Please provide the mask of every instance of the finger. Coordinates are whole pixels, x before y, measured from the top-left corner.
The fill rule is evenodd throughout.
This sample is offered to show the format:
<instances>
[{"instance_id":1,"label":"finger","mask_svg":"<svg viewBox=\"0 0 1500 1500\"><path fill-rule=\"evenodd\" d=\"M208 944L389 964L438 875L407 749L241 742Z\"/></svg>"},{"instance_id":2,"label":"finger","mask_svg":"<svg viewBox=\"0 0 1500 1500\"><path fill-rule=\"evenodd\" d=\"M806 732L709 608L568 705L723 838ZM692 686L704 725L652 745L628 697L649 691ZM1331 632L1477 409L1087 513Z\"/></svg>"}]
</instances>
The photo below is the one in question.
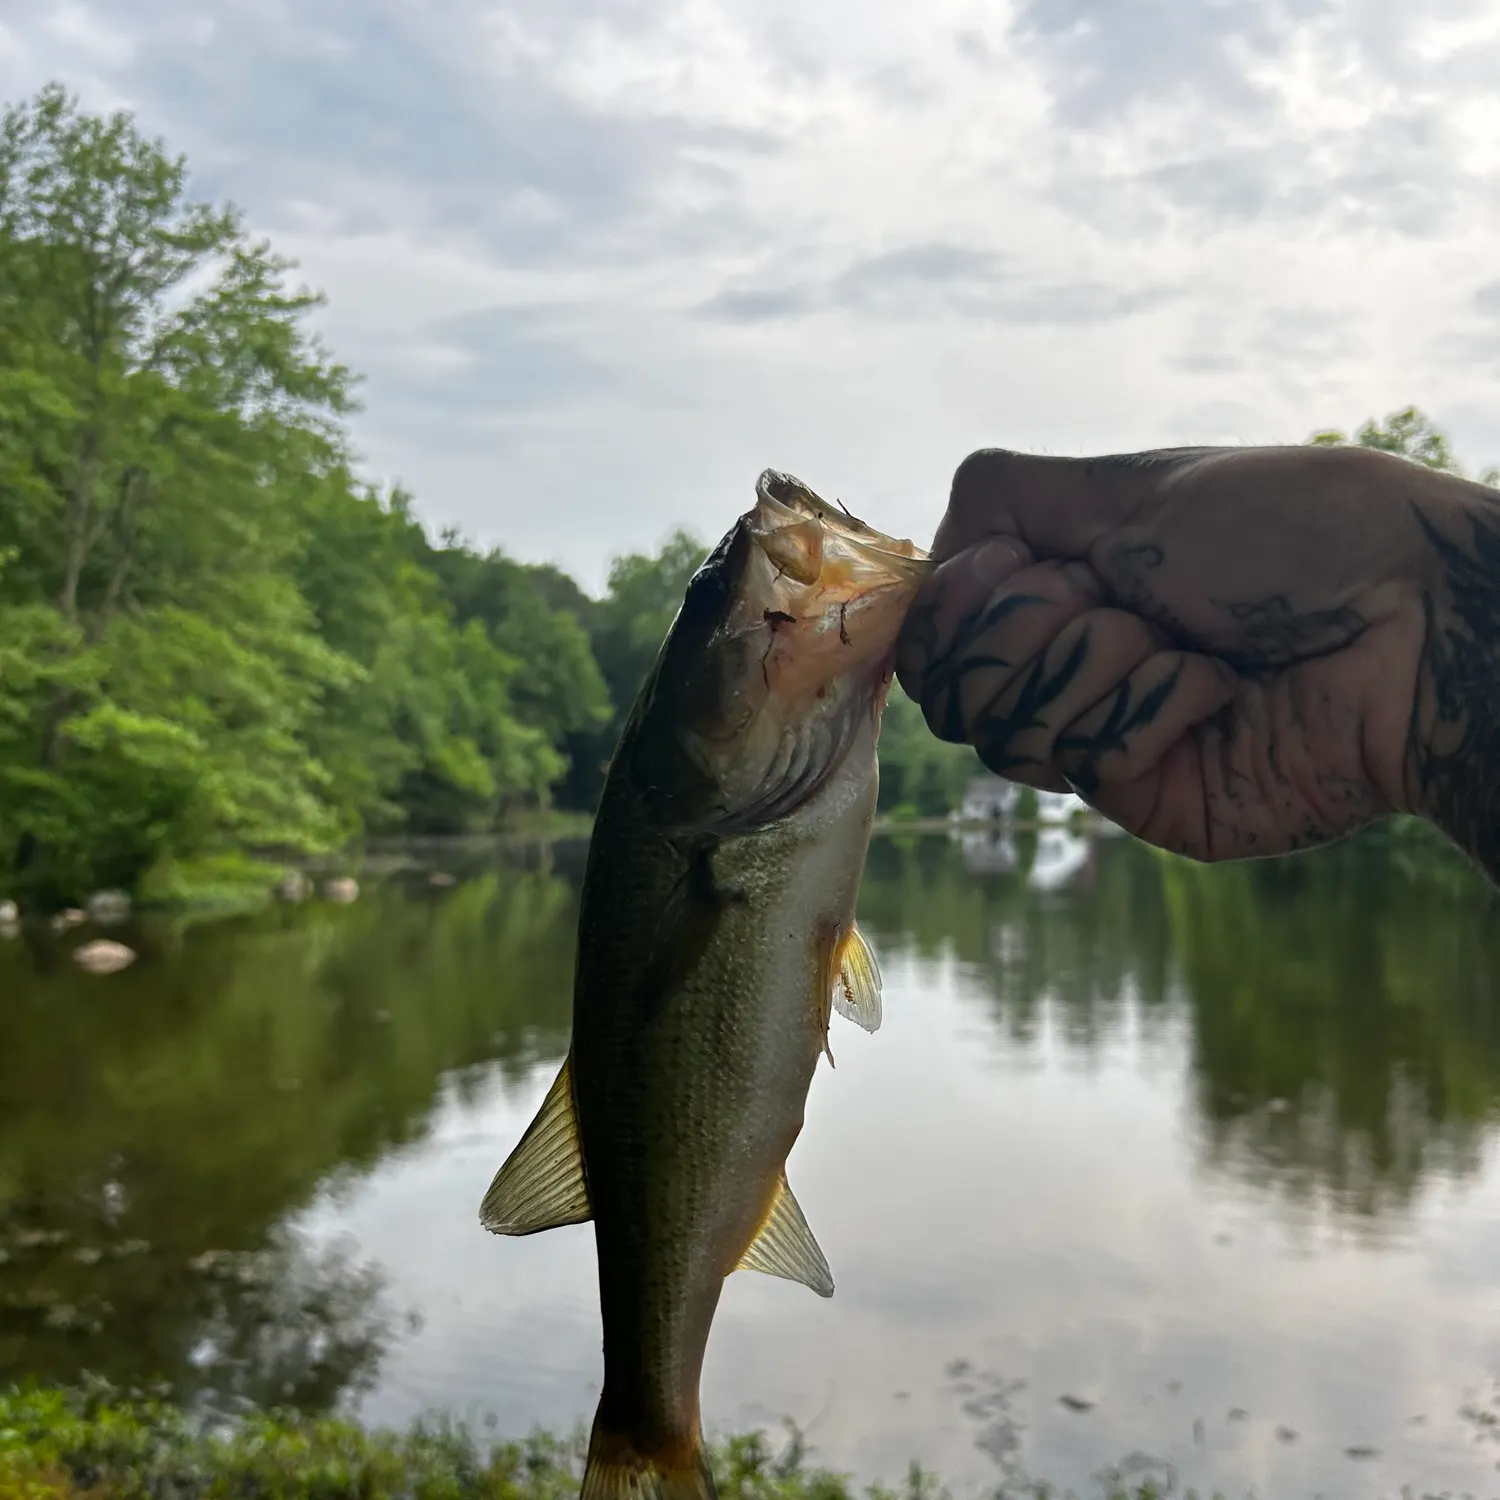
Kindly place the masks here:
<instances>
[{"instance_id":1,"label":"finger","mask_svg":"<svg viewBox=\"0 0 1500 1500\"><path fill-rule=\"evenodd\" d=\"M1056 741L1055 755L1060 769L1086 794L1107 784L1131 781L1145 773L1188 730L1219 711L1234 697L1239 682L1233 671L1212 657L1168 649L1150 656L1072 724Z\"/></svg>"},{"instance_id":2,"label":"finger","mask_svg":"<svg viewBox=\"0 0 1500 1500\"><path fill-rule=\"evenodd\" d=\"M971 635L993 595L1011 578L1034 561L1028 548L1016 539L995 536L943 562L924 583L907 615L897 646L897 677L908 696L918 703L922 702L926 677L935 663L941 671L943 659L955 643Z\"/></svg>"},{"instance_id":3,"label":"finger","mask_svg":"<svg viewBox=\"0 0 1500 1500\"><path fill-rule=\"evenodd\" d=\"M1201 746L1214 718L1235 698L1241 684L1233 671L1212 657L1178 651L1161 651L1148 658L1057 738L1053 760L1075 790L1094 807L1130 831L1172 850L1197 855L1209 845Z\"/></svg>"},{"instance_id":4,"label":"finger","mask_svg":"<svg viewBox=\"0 0 1500 1500\"><path fill-rule=\"evenodd\" d=\"M1100 585L1090 570L1082 564L1049 562L1019 570L979 607L964 617L961 628L939 646L922 675L921 705L930 728L941 738L956 742L970 742L974 716L1008 686L1018 669L1035 657L1069 621L1100 603Z\"/></svg>"},{"instance_id":5,"label":"finger","mask_svg":"<svg viewBox=\"0 0 1500 1500\"><path fill-rule=\"evenodd\" d=\"M980 450L966 458L954 475L948 508L935 536L932 555L945 559L993 534L1018 537L1039 557L1084 558L1104 534L1128 521L1173 471L1214 449L1193 448L1079 459L1034 456L997 449Z\"/></svg>"},{"instance_id":6,"label":"finger","mask_svg":"<svg viewBox=\"0 0 1500 1500\"><path fill-rule=\"evenodd\" d=\"M1035 656L1011 674L1009 684L984 703L965 703L969 735L985 765L1010 779L1053 789L1065 789L1067 784L1053 760L1057 737L1166 645L1159 631L1137 616L1117 609L1092 609L1068 622Z\"/></svg>"}]
</instances>

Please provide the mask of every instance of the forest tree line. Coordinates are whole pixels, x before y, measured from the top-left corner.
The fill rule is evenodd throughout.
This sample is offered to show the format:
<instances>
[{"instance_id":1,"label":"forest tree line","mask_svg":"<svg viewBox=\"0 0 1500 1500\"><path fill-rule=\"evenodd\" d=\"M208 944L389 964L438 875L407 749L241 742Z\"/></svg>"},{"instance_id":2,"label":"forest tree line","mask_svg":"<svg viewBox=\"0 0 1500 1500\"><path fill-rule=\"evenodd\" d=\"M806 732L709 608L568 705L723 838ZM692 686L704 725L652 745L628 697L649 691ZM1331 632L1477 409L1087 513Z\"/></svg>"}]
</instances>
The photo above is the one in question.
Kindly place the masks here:
<instances>
[{"instance_id":1,"label":"forest tree line","mask_svg":"<svg viewBox=\"0 0 1500 1500\"><path fill-rule=\"evenodd\" d=\"M187 163L141 132L130 114L92 115L56 84L0 115L0 888L59 900L105 884L170 893L258 851L286 856L326 853L367 835L497 830L525 809L593 809L617 733L706 545L680 530L655 551L616 558L603 595L592 597L562 570L476 549L452 531L430 537L401 488L381 492L358 474L347 431L357 380L315 337L309 319L321 302L231 206L200 203L189 192ZM979 766L971 752L935 741L908 699L894 692L882 737L882 809L898 815L942 815ZM1453 469L1447 441L1417 412L1407 410L1351 439Z\"/></svg>"}]
</instances>

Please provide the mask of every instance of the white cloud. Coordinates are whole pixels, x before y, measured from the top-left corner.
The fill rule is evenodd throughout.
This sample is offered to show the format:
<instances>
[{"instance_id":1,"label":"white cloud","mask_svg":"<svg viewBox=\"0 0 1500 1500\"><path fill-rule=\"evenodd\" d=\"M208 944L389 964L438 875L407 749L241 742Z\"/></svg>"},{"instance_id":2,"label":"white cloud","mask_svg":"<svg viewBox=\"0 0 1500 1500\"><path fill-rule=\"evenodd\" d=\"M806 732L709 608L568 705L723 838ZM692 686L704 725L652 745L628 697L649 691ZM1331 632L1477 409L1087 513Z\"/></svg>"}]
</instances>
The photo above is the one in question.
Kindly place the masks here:
<instances>
[{"instance_id":1,"label":"white cloud","mask_svg":"<svg viewBox=\"0 0 1500 1500\"><path fill-rule=\"evenodd\" d=\"M760 466L790 467L891 529L930 534L955 463L980 442L1079 452L1193 441L1294 439L1414 400L1448 423L1474 463L1500 457L1500 323L1491 304L1500 250L1500 120L1492 86L1500 56L1500 0L1341 0L931 0L919 8L884 0L514 0L121 0L88 10L70 0L6 16L0 83L10 97L61 76L92 106L134 105L146 127L190 154L202 191L234 197L330 297L325 330L338 353L368 374L356 437L372 471L408 482L428 517L598 579L611 552L654 544L674 522L715 535L745 502Z\"/></svg>"},{"instance_id":2,"label":"white cloud","mask_svg":"<svg viewBox=\"0 0 1500 1500\"><path fill-rule=\"evenodd\" d=\"M63 0L41 21L45 31L60 46L98 65L111 68L128 67L134 59L134 46L129 34L111 25L97 12L71 0Z\"/></svg>"}]
</instances>

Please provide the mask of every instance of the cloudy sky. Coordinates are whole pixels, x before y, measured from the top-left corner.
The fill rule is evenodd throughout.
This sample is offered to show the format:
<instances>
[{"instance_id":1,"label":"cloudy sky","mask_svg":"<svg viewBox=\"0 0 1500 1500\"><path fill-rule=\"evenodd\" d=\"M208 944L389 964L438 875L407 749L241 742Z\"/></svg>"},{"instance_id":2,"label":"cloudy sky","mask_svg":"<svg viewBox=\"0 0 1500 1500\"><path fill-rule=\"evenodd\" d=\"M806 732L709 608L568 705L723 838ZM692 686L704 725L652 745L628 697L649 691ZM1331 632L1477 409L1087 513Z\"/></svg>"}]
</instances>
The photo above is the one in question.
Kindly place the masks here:
<instances>
[{"instance_id":1,"label":"cloudy sky","mask_svg":"<svg viewBox=\"0 0 1500 1500\"><path fill-rule=\"evenodd\" d=\"M327 296L326 337L368 379L354 437L370 473L412 486L427 517L529 558L561 561L596 586L613 552L655 545L674 523L714 537L743 506L762 466L787 467L884 528L927 538L958 459L987 442L1065 454L1194 441L1289 441L1415 400L1446 425L1473 466L1500 457L1500 0L675 0L0 0L0 93L12 100L57 77L93 108L125 106L192 161L200 194L233 198Z\"/></svg>"}]
</instances>

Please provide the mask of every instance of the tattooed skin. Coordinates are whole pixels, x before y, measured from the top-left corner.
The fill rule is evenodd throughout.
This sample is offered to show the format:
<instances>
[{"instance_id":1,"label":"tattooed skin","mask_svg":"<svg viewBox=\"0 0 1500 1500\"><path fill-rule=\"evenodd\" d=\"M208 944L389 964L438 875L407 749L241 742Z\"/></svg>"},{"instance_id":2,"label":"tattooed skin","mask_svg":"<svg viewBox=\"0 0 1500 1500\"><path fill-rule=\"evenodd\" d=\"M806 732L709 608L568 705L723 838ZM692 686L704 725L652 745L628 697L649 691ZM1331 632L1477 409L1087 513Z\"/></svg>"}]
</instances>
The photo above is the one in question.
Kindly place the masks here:
<instances>
[{"instance_id":1,"label":"tattooed skin","mask_svg":"<svg viewBox=\"0 0 1500 1500\"><path fill-rule=\"evenodd\" d=\"M1123 681L1113 694L1107 718L1092 735L1061 736L1056 743L1057 750L1064 755L1072 754L1081 757L1071 780L1082 795L1088 796L1097 790L1098 776L1093 766L1099 756L1110 751L1125 751L1129 735L1154 722L1176 688L1180 675L1180 667L1134 702L1130 681Z\"/></svg>"},{"instance_id":2,"label":"tattooed skin","mask_svg":"<svg viewBox=\"0 0 1500 1500\"><path fill-rule=\"evenodd\" d=\"M1106 757L1127 759L1173 709L1183 685L1186 657L1210 654L1183 629L1168 624L1169 610L1144 582L1164 561L1164 548L1137 548L1146 571L1129 579L1126 600L1115 578L1076 604L1112 612L1122 604L1155 631L1156 650L1143 638L1141 663L1162 651L1176 657L1138 675L1120 639L1089 620L1038 650L1031 645L1063 606L1058 599L1004 589L989 599L966 604L958 617L937 598L920 601L907 628L923 658L921 697L928 724L943 738L972 744L986 767L1012 780L1060 790L1068 785L1092 803L1102 792ZM1358 641L1369 628L1362 613L1348 606L1297 610L1286 593L1248 599L1205 600L1222 623L1213 657L1233 669L1245 685L1240 695L1198 724L1197 816L1153 824L1148 807L1133 819L1132 831L1199 859L1270 854L1328 843L1385 810L1353 757L1341 763L1318 763L1307 746L1327 739L1340 713L1351 713L1298 669ZM1102 669L1099 652L1120 665ZM1091 703L1087 681L1100 684Z\"/></svg>"},{"instance_id":3,"label":"tattooed skin","mask_svg":"<svg viewBox=\"0 0 1500 1500\"><path fill-rule=\"evenodd\" d=\"M1008 594L973 609L957 623L945 649L939 649L938 602L932 600L916 607L905 628L929 657L924 673L924 706L933 732L947 741L963 744L969 736L969 726L964 722L962 689L965 679L977 670L1009 667L1014 664L1004 658L974 650L977 643L997 624L1024 609L1045 602L1036 596Z\"/></svg>"},{"instance_id":4,"label":"tattooed skin","mask_svg":"<svg viewBox=\"0 0 1500 1500\"><path fill-rule=\"evenodd\" d=\"M1459 478L1364 450L1281 448L1171 451L1098 460L1064 460L982 449L960 465L934 551L942 563L903 631L897 672L940 737L972 744L990 769L1024 784L1075 791L1147 842L1201 859L1256 857L1324 844L1393 811L1419 811L1444 827L1500 884L1500 496Z\"/></svg>"},{"instance_id":5,"label":"tattooed skin","mask_svg":"<svg viewBox=\"0 0 1500 1500\"><path fill-rule=\"evenodd\" d=\"M1484 868L1491 878L1500 882L1500 509L1500 505L1484 514L1470 512L1466 547L1439 531L1419 509L1417 519L1443 568L1443 597L1425 596L1426 632L1419 689L1412 714L1408 749L1419 805Z\"/></svg>"},{"instance_id":6,"label":"tattooed skin","mask_svg":"<svg viewBox=\"0 0 1500 1500\"><path fill-rule=\"evenodd\" d=\"M1359 612L1344 605L1333 609L1298 612L1284 593L1275 593L1256 599L1237 601L1211 601L1240 626L1244 648L1222 652L1223 659L1246 674L1266 672L1348 647L1369 625Z\"/></svg>"},{"instance_id":7,"label":"tattooed skin","mask_svg":"<svg viewBox=\"0 0 1500 1500\"><path fill-rule=\"evenodd\" d=\"M993 627L1033 607L1054 608L1051 602L1030 594L1008 594L968 611L941 641L937 602L920 604L908 627L928 657L923 674L923 707L933 731L946 740L972 743L988 768L1023 781L1037 756L1012 753L1012 740L1046 724L1046 713L1085 668L1092 643L1089 631L1083 632L1060 661L1043 651L1029 662L1012 662L985 648L984 637ZM1214 653L1248 680L1260 680L1348 645L1366 629L1366 620L1352 608L1297 612L1284 594L1256 601L1212 601L1233 624L1241 645ZM1180 668L1141 694L1126 680L1111 692L1104 722L1088 734L1063 734L1052 748L1066 762L1068 779L1087 797L1099 781L1091 763L1106 753L1126 751L1131 736L1153 724L1171 699L1180 678ZM1189 650L1202 649L1147 588L1132 581L1125 591L1116 586L1105 593L1106 602L1121 604L1156 624L1173 643ZM966 706L962 688L971 672L1019 668L1019 686L1009 683L986 704ZM1237 801L1244 776L1225 758L1217 778L1224 799ZM1218 718L1217 749L1226 758L1236 731L1233 709L1226 709ZM1308 823L1293 845L1325 842L1332 833ZM1278 744L1269 731L1266 750L1273 773L1277 767ZM1160 566L1162 548L1136 549L1151 554L1150 567ZM1294 694L1291 720L1303 728Z\"/></svg>"},{"instance_id":8,"label":"tattooed skin","mask_svg":"<svg viewBox=\"0 0 1500 1500\"><path fill-rule=\"evenodd\" d=\"M1001 775L1011 775L1022 768L1039 764L1037 757L1013 754L1010 749L1011 741L1022 732L1044 726L1042 711L1054 702L1072 682L1089 654L1089 636L1086 630L1074 644L1063 661L1050 671L1045 651L1037 657L1022 682L1014 703L1004 710L992 707L982 715L982 730L975 747L986 764Z\"/></svg>"}]
</instances>

